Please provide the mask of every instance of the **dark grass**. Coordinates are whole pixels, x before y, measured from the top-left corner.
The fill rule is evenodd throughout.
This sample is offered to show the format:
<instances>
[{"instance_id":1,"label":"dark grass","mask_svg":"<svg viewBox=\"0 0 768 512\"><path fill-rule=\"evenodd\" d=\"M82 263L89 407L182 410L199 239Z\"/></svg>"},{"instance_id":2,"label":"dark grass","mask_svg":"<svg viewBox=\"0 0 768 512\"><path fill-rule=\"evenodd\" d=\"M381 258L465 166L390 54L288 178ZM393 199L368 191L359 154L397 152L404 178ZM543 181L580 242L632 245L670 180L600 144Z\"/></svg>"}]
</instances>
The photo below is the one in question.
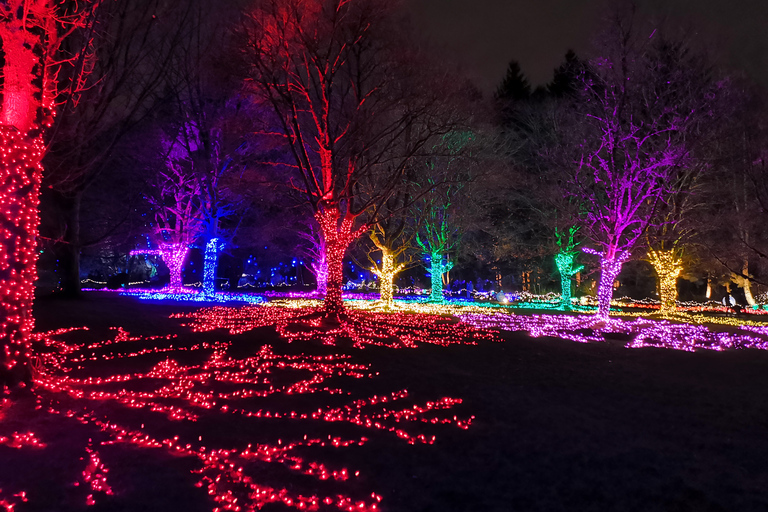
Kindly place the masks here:
<instances>
[{"instance_id":1,"label":"dark grass","mask_svg":"<svg viewBox=\"0 0 768 512\"><path fill-rule=\"evenodd\" d=\"M624 349L618 341L585 345L554 339L533 339L521 333L505 333L503 343L445 347L427 346L411 350L376 348L336 350L353 355L353 362L369 363L377 378L333 381L361 398L407 388L416 403L448 396L465 400L451 414L477 417L467 432L451 426L426 426L421 430L438 438L434 445L408 445L394 436L346 424L257 420L230 417L224 422L202 416L199 424L159 421L147 411L121 412L117 404L104 404L102 412L130 424L144 422L155 435L205 432L207 442L224 446L311 434L371 438L365 446L332 451L304 449L330 466L361 470L361 478L338 485L337 491L356 496L375 492L383 496L383 511L737 511L768 510L768 352L685 353L659 349ZM125 444L96 446L108 437L93 426L34 410L34 400L21 397L0 423L1 432L34 430L49 446L41 450L0 448L0 500L16 489L26 489L31 501L17 506L17 511L114 510L137 511L210 510L215 506L195 484L197 460L174 457L159 449L137 449ZM194 334L168 315L198 306L145 303L106 294L89 294L79 301L40 300L35 307L39 330L88 325L91 331L68 334L98 340L113 337L108 327L120 325L135 335L180 334L177 343L233 339L232 353L250 354L263 343L273 344L276 352L325 354L335 350L308 343L287 345L268 327L233 337L222 331ZM84 466L84 447L91 438L109 469L109 481L117 494L86 508L84 489L73 486ZM319 483L271 465L253 469L266 484L297 489L312 488ZM306 394L289 398L271 397L258 407L311 408L316 401L344 403L348 399ZM145 371L158 360L131 361ZM280 505L267 505L263 510L286 510Z\"/></svg>"}]
</instances>

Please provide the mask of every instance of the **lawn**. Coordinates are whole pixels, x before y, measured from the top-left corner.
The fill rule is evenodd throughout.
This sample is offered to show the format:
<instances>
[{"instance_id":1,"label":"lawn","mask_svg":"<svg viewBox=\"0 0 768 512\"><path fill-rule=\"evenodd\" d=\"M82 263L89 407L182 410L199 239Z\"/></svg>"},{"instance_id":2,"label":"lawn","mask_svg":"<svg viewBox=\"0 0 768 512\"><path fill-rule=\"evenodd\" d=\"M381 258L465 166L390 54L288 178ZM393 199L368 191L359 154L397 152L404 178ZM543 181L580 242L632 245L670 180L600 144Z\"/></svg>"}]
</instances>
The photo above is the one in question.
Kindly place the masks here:
<instances>
[{"instance_id":1,"label":"lawn","mask_svg":"<svg viewBox=\"0 0 768 512\"><path fill-rule=\"evenodd\" d=\"M326 327L306 327L295 320L303 311L281 312L277 331L262 306L205 311L196 305L145 302L104 293L89 293L81 301L39 300L36 306L37 327L40 332L73 327L89 328L41 337L41 374L48 384L16 395L0 407L0 506L18 511L122 510L129 511L291 510L476 511L671 511L768 510L768 352L760 350L682 351L654 348L625 349L626 339L584 344L550 337L533 338L522 332L489 332L443 317L418 317L359 313L360 338L333 335Z\"/></svg>"}]
</instances>

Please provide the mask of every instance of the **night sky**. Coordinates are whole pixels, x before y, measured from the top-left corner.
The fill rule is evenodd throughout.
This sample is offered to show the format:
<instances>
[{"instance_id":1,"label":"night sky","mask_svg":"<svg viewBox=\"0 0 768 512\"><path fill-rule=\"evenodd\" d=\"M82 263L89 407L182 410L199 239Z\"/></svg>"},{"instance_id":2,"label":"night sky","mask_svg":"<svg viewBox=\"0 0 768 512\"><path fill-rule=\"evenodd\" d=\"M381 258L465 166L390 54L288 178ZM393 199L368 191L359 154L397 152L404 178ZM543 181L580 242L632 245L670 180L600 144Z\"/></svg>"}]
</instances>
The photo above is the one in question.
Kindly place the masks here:
<instances>
[{"instance_id":1,"label":"night sky","mask_svg":"<svg viewBox=\"0 0 768 512\"><path fill-rule=\"evenodd\" d=\"M589 52L591 39L599 27L606 0L405 0L414 14L416 23L435 44L457 60L485 91L493 91L502 78L509 60L518 60L526 75L535 86L551 80L553 70L560 64L567 49L572 48L581 56ZM643 0L640 10L655 19L665 19L673 24L697 29L698 39L725 66L743 69L763 86L768 87L768 0Z\"/></svg>"}]
</instances>

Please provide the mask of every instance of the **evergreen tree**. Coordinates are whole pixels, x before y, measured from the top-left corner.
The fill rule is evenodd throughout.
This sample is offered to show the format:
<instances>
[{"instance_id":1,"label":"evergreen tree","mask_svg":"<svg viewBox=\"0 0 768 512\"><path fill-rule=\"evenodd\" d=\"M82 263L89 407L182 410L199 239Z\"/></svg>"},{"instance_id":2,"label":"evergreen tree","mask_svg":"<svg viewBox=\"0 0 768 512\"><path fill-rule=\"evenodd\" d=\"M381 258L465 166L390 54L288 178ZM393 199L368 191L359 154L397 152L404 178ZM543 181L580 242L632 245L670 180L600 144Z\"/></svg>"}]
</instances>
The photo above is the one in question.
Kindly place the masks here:
<instances>
[{"instance_id":1,"label":"evergreen tree","mask_svg":"<svg viewBox=\"0 0 768 512\"><path fill-rule=\"evenodd\" d=\"M529 82L523 73L518 62L513 60L509 63L506 74L501 84L497 89L495 96L496 100L504 102L527 100L531 94L531 87Z\"/></svg>"}]
</instances>

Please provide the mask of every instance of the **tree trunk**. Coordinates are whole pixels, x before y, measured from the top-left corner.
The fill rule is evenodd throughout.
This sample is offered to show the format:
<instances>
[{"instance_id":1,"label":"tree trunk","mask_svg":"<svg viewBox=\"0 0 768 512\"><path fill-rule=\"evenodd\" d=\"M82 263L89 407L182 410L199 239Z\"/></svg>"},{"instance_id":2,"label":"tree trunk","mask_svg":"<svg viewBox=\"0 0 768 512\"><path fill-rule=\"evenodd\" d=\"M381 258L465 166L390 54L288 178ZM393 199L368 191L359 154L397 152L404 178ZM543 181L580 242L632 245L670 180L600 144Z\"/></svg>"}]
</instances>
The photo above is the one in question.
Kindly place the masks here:
<instances>
[{"instance_id":1,"label":"tree trunk","mask_svg":"<svg viewBox=\"0 0 768 512\"><path fill-rule=\"evenodd\" d=\"M430 257L431 291L429 301L439 303L444 301L443 288L443 282L442 277L443 273L451 269L453 265L449 261L447 264L443 264L443 257L442 253L432 253Z\"/></svg>"},{"instance_id":2,"label":"tree trunk","mask_svg":"<svg viewBox=\"0 0 768 512\"><path fill-rule=\"evenodd\" d=\"M755 306L756 302L752 294L751 289L751 284L748 278L744 278L743 291L744 289L745 296L747 303L751 306ZM748 261L745 257L743 264L742 274L745 276L749 276L749 268Z\"/></svg>"},{"instance_id":3,"label":"tree trunk","mask_svg":"<svg viewBox=\"0 0 768 512\"><path fill-rule=\"evenodd\" d=\"M325 258L328 270L327 281L327 287L324 302L324 308L327 315L332 316L337 316L345 310L342 299L343 273L343 259L348 246L360 234L352 231L354 217L348 216L339 222L341 215L339 208L335 205L326 208L317 213L315 217L319 224L325 241Z\"/></svg>"},{"instance_id":4,"label":"tree trunk","mask_svg":"<svg viewBox=\"0 0 768 512\"><path fill-rule=\"evenodd\" d=\"M681 258L672 250L663 251L650 249L648 256L651 264L656 272L658 279L657 285L659 294L660 306L660 313L663 315L671 314L676 311L677 299L677 280L682 270L682 265Z\"/></svg>"},{"instance_id":5,"label":"tree trunk","mask_svg":"<svg viewBox=\"0 0 768 512\"><path fill-rule=\"evenodd\" d=\"M561 307L565 310L572 310L571 295L571 277L566 273L561 272L560 276L561 278Z\"/></svg>"},{"instance_id":6,"label":"tree trunk","mask_svg":"<svg viewBox=\"0 0 768 512\"><path fill-rule=\"evenodd\" d=\"M380 270L375 273L379 277L380 299L385 308L391 308L394 303L394 278L395 274L394 261L394 257L391 252L382 249L382 257Z\"/></svg>"},{"instance_id":7,"label":"tree trunk","mask_svg":"<svg viewBox=\"0 0 768 512\"><path fill-rule=\"evenodd\" d=\"M613 295L613 284L616 278L620 273L624 258L614 256L613 258L602 257L600 262L601 272L597 293L598 305L597 317L601 320L607 320L610 312L610 305Z\"/></svg>"},{"instance_id":8,"label":"tree trunk","mask_svg":"<svg viewBox=\"0 0 768 512\"><path fill-rule=\"evenodd\" d=\"M80 227L81 193L77 193L72 197L62 197L61 203L66 221L66 226L61 246L62 274L61 281L62 293L68 297L75 297L79 296L81 289L80 274L81 250Z\"/></svg>"},{"instance_id":9,"label":"tree trunk","mask_svg":"<svg viewBox=\"0 0 768 512\"><path fill-rule=\"evenodd\" d=\"M216 275L219 251L221 250L221 243L219 238L213 238L206 243L204 258L203 279L203 291L205 295L215 295L215 289Z\"/></svg>"},{"instance_id":10,"label":"tree trunk","mask_svg":"<svg viewBox=\"0 0 768 512\"><path fill-rule=\"evenodd\" d=\"M312 267L316 280L316 294L319 296L325 296L327 292L328 278L328 266L326 256L324 253L322 259L312 263Z\"/></svg>"},{"instance_id":11,"label":"tree trunk","mask_svg":"<svg viewBox=\"0 0 768 512\"><path fill-rule=\"evenodd\" d=\"M555 257L555 261L561 278L561 308L565 310L571 310L572 306L571 301L571 280L573 273L573 264L574 256L570 253L559 252Z\"/></svg>"},{"instance_id":12,"label":"tree trunk","mask_svg":"<svg viewBox=\"0 0 768 512\"><path fill-rule=\"evenodd\" d=\"M0 388L31 380L29 335L35 326L32 312L37 255L36 240L39 224L38 208L42 169L40 162L43 150L42 140L27 140L12 127L0 126L0 146L3 150L0 160L0 194L2 209L0 216L0 323Z\"/></svg>"},{"instance_id":13,"label":"tree trunk","mask_svg":"<svg viewBox=\"0 0 768 512\"><path fill-rule=\"evenodd\" d=\"M188 247L182 244L167 246L163 247L163 260L168 267L170 272L170 280L169 287L173 290L179 290L183 288L183 274L182 272L187 255L189 251Z\"/></svg>"}]
</instances>

